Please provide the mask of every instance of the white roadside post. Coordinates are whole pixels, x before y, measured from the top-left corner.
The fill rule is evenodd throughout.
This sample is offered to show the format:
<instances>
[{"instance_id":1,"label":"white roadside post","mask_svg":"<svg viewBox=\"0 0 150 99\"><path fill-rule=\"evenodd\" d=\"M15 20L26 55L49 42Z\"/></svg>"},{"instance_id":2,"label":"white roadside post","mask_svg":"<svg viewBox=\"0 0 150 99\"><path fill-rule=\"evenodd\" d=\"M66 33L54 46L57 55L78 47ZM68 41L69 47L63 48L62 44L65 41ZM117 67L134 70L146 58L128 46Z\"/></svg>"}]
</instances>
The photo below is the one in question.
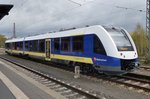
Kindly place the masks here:
<instances>
[{"instance_id":1,"label":"white roadside post","mask_svg":"<svg viewBox=\"0 0 150 99\"><path fill-rule=\"evenodd\" d=\"M75 66L75 73L74 78L80 78L80 66Z\"/></svg>"}]
</instances>

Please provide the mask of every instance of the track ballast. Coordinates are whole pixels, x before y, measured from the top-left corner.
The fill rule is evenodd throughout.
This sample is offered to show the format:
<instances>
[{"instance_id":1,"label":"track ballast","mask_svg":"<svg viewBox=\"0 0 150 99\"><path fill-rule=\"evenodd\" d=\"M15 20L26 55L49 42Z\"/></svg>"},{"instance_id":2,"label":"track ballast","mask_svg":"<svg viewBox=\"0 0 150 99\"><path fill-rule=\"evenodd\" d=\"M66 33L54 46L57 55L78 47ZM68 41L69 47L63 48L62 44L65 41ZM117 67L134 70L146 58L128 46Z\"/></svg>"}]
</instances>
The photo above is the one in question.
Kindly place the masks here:
<instances>
[{"instance_id":1,"label":"track ballast","mask_svg":"<svg viewBox=\"0 0 150 99\"><path fill-rule=\"evenodd\" d=\"M61 91L61 89L66 91L62 92L62 96L63 95L69 98L74 97L76 97L76 99L101 99L101 97L99 97L95 94L90 93L90 91L85 90L81 88L76 87L75 85L70 85L72 84L67 83L56 78L48 75L41 72L28 67L21 64L13 61L11 60L0 56L0 58L15 65L20 67L36 75L38 75L38 77L42 78L43 81L43 79L49 82L51 83L48 85L52 85L53 86L52 89L55 88L55 90L57 90L57 86ZM70 93L72 94L67 94L67 95L63 93ZM75 96L76 94L77 96L77 97Z\"/></svg>"},{"instance_id":2,"label":"track ballast","mask_svg":"<svg viewBox=\"0 0 150 99\"><path fill-rule=\"evenodd\" d=\"M141 90L145 91L146 92L150 92L150 76L142 75L138 74L128 73L128 74L121 76L109 76L100 74L86 75L84 73L84 77L85 76L88 78L102 79L108 81L116 83L126 85L124 86L132 87L138 90L138 89ZM55 66L59 67L58 64Z\"/></svg>"}]
</instances>

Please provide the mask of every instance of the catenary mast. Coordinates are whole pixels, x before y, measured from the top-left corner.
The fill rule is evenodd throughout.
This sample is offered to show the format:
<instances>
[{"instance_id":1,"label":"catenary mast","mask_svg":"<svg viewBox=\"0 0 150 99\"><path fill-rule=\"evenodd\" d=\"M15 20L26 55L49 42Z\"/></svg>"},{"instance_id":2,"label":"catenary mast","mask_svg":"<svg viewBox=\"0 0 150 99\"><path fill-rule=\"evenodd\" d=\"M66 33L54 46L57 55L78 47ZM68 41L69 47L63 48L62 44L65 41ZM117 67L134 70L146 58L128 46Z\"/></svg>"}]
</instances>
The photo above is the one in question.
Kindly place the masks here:
<instances>
[{"instance_id":1,"label":"catenary mast","mask_svg":"<svg viewBox=\"0 0 150 99\"><path fill-rule=\"evenodd\" d=\"M147 0L146 3L146 31L148 38L148 55L150 58L150 0Z\"/></svg>"}]
</instances>

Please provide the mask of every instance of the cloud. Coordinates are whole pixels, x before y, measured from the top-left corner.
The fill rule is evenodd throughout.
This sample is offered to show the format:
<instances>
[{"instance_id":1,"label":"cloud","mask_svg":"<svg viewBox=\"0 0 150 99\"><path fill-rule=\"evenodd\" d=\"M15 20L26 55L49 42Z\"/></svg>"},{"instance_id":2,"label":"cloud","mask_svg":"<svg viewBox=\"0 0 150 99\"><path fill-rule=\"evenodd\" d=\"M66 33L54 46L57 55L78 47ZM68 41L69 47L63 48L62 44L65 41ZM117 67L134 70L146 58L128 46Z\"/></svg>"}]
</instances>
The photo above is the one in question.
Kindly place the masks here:
<instances>
[{"instance_id":1,"label":"cloud","mask_svg":"<svg viewBox=\"0 0 150 99\"><path fill-rule=\"evenodd\" d=\"M0 3L12 3L14 4L14 8L10 11L9 15L3 18L0 22L0 33L2 33L10 37L12 33L13 25L14 21L16 24L16 31L18 36L25 36L34 34L45 33L51 31L60 30L58 29L64 28L79 27L83 27L86 25L93 25L97 24L104 25L114 25L123 27L129 31L129 32L133 31L137 23L141 23L144 27L145 25L145 13L132 10L119 9L114 6L120 6L132 8L145 10L146 5L145 4L146 0L122 0L124 1L118 0L85 0L75 0L71 0L81 4L83 5L81 6L80 6L67 0L1 0Z\"/></svg>"}]
</instances>

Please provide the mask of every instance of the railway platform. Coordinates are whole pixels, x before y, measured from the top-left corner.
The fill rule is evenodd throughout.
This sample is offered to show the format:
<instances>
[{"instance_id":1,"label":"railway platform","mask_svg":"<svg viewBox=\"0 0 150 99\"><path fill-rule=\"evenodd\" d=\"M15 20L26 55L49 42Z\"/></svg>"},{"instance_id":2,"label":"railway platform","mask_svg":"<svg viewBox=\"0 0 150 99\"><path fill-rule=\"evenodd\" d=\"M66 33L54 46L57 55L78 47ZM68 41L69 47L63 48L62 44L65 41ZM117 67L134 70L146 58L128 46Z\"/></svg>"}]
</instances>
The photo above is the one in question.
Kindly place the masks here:
<instances>
[{"instance_id":1,"label":"railway platform","mask_svg":"<svg viewBox=\"0 0 150 99\"><path fill-rule=\"evenodd\" d=\"M0 78L0 98L3 99L15 99L14 95L11 93L11 92L3 82Z\"/></svg>"}]
</instances>

